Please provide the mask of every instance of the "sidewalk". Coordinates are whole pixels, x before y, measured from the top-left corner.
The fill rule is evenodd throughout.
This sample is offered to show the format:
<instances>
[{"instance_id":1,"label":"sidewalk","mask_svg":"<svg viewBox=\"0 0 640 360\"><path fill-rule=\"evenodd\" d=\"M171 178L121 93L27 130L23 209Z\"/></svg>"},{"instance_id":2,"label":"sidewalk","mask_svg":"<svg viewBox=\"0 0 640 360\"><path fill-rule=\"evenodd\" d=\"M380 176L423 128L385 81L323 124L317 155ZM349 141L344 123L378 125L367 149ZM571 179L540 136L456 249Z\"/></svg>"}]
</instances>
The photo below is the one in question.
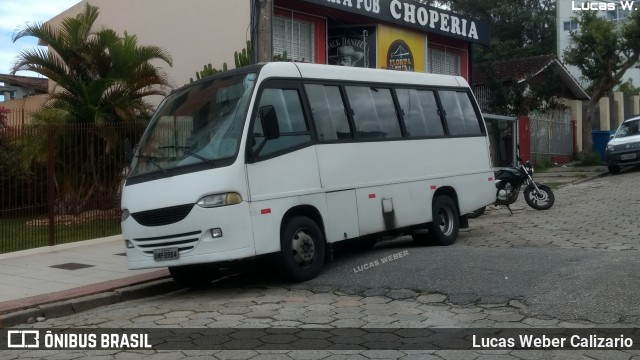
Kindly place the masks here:
<instances>
[{"instance_id":1,"label":"sidewalk","mask_svg":"<svg viewBox=\"0 0 640 360\"><path fill-rule=\"evenodd\" d=\"M4 254L0 254L0 313L0 327L9 326L11 321L6 321L6 314L29 309L35 315L46 315L42 309L43 305L70 300L120 289L169 277L168 271L164 269L128 270L123 241L119 235L111 237L49 247L39 248ZM84 307L89 306L85 302ZM103 296L101 302L105 301Z\"/></svg>"},{"instance_id":2,"label":"sidewalk","mask_svg":"<svg viewBox=\"0 0 640 360\"><path fill-rule=\"evenodd\" d=\"M575 184L591 180L608 174L608 170L606 166L574 166L570 164L565 165L555 166L540 172L535 172L533 176L535 181L545 184L554 188L570 184Z\"/></svg>"}]
</instances>

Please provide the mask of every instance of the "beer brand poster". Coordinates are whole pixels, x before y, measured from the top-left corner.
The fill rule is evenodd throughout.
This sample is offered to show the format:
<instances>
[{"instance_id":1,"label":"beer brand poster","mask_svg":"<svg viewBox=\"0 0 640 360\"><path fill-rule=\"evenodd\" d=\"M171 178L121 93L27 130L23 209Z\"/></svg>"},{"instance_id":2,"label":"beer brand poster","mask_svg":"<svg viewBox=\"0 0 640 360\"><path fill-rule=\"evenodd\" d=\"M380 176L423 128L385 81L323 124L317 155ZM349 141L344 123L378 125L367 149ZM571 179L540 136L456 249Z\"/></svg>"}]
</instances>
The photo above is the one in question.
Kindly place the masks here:
<instances>
[{"instance_id":1,"label":"beer brand poster","mask_svg":"<svg viewBox=\"0 0 640 360\"><path fill-rule=\"evenodd\" d=\"M376 46L376 26L328 26L328 41L327 45L328 55L328 64L335 65L369 68L377 68L376 55L377 55Z\"/></svg>"},{"instance_id":2,"label":"beer brand poster","mask_svg":"<svg viewBox=\"0 0 640 360\"><path fill-rule=\"evenodd\" d=\"M425 72L425 57L426 35L417 32L380 25L378 28L378 48L379 68L404 71L410 71Z\"/></svg>"}]
</instances>

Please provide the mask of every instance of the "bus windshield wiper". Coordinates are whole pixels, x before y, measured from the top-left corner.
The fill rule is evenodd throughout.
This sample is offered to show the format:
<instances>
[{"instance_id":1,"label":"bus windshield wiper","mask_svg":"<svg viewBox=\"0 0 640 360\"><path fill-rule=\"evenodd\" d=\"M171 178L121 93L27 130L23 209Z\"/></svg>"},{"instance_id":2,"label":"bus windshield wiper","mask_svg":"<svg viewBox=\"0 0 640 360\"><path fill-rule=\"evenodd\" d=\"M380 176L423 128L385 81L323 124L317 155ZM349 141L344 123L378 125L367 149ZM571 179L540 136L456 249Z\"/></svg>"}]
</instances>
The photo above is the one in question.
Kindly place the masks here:
<instances>
[{"instance_id":1,"label":"bus windshield wiper","mask_svg":"<svg viewBox=\"0 0 640 360\"><path fill-rule=\"evenodd\" d=\"M157 164L156 161L158 158L159 157L144 155L137 155L134 157L139 158L146 160L154 166L161 170L161 171L166 172L166 169Z\"/></svg>"},{"instance_id":2,"label":"bus windshield wiper","mask_svg":"<svg viewBox=\"0 0 640 360\"><path fill-rule=\"evenodd\" d=\"M202 156L190 150L189 147L183 146L160 146L159 149L173 149L180 150L187 154L188 155L192 156L206 162L213 162L213 160Z\"/></svg>"}]
</instances>

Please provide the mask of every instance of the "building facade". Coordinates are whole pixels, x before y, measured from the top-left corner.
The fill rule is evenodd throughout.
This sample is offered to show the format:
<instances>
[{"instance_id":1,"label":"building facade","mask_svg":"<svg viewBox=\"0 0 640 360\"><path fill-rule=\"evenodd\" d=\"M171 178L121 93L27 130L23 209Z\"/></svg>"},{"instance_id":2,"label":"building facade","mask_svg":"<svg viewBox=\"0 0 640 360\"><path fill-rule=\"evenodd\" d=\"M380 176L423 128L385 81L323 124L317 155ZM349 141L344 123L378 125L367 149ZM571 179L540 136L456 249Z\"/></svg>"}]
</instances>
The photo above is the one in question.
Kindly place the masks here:
<instances>
[{"instance_id":1,"label":"building facade","mask_svg":"<svg viewBox=\"0 0 640 360\"><path fill-rule=\"evenodd\" d=\"M47 93L47 79L43 78L5 74L0 74L0 100L8 101Z\"/></svg>"},{"instance_id":2,"label":"building facade","mask_svg":"<svg viewBox=\"0 0 640 360\"><path fill-rule=\"evenodd\" d=\"M157 63L168 75L173 87L179 87L190 82L196 72L202 70L204 65L210 63L215 67L220 69L225 61L233 67L234 60L233 52L242 49L250 38L250 2L234 0L190 0L180 1L158 0L84 0L47 21L53 26L58 26L65 18L74 16L83 11L87 2L99 8L100 14L95 26L110 28L122 35L125 31L138 37L138 44L159 46L169 52L173 59L172 68L162 62Z\"/></svg>"},{"instance_id":3,"label":"building facade","mask_svg":"<svg viewBox=\"0 0 640 360\"><path fill-rule=\"evenodd\" d=\"M448 11L420 4L411 0L273 0L273 55L277 56L286 53L288 58L295 61L309 61L328 64L458 75L462 76L469 80L471 71L470 60L471 43L490 45L490 29L487 23Z\"/></svg>"},{"instance_id":4,"label":"building facade","mask_svg":"<svg viewBox=\"0 0 640 360\"><path fill-rule=\"evenodd\" d=\"M411 0L188 0L179 2L164 0L89 0L90 5L99 6L100 14L97 25L137 35L140 44L161 46L173 56L173 67L165 69L175 88L185 84L207 63L220 70L225 62L232 68L234 63L233 53L245 47L246 41L252 41L256 50L252 58L253 62L267 61L276 59L328 64L460 75L469 80L471 71L470 56L472 43L490 45L490 29L487 23L448 11L423 5ZM55 27L66 17L73 16L83 10L88 0L84 0L49 21Z\"/></svg>"},{"instance_id":5,"label":"building facade","mask_svg":"<svg viewBox=\"0 0 640 360\"><path fill-rule=\"evenodd\" d=\"M10 111L6 114L7 124L11 126L27 124L31 122L31 115L43 106L47 98L47 84L48 80L44 78L12 75L8 74L0 74L0 106Z\"/></svg>"},{"instance_id":6,"label":"building facade","mask_svg":"<svg viewBox=\"0 0 640 360\"><path fill-rule=\"evenodd\" d=\"M578 24L576 18L584 9L588 9L592 6L595 8L604 8L598 11L599 15L608 20L616 24L622 24L633 10L628 6L634 7L634 1L607 0L598 2L582 0L574 0L572 1L556 1L557 21L556 27L557 33L557 53L560 59L562 59L564 50L571 45L571 31L579 31ZM640 83L640 69L634 68L630 68L626 73L622 80L623 83L631 79L636 88ZM572 65L566 65L569 71L580 83L585 88L589 86L589 81L583 77L579 69Z\"/></svg>"}]
</instances>

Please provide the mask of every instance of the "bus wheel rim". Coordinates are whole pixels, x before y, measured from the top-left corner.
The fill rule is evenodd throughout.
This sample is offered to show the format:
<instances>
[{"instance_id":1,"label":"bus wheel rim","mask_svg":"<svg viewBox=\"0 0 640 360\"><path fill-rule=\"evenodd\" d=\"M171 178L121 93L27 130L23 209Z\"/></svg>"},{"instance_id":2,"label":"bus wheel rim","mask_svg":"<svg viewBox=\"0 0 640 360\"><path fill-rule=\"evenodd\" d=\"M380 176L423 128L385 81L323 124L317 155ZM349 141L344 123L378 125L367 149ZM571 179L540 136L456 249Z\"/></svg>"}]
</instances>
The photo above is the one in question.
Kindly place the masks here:
<instances>
[{"instance_id":1,"label":"bus wheel rim","mask_svg":"<svg viewBox=\"0 0 640 360\"><path fill-rule=\"evenodd\" d=\"M439 226L442 233L447 236L451 235L453 231L453 214L450 208L442 208L439 213L440 222Z\"/></svg>"},{"instance_id":2,"label":"bus wheel rim","mask_svg":"<svg viewBox=\"0 0 640 360\"><path fill-rule=\"evenodd\" d=\"M309 265L312 261L315 255L315 245L313 239L309 233L308 229L300 229L295 232L292 241L292 251L295 263L299 266L302 267Z\"/></svg>"}]
</instances>

